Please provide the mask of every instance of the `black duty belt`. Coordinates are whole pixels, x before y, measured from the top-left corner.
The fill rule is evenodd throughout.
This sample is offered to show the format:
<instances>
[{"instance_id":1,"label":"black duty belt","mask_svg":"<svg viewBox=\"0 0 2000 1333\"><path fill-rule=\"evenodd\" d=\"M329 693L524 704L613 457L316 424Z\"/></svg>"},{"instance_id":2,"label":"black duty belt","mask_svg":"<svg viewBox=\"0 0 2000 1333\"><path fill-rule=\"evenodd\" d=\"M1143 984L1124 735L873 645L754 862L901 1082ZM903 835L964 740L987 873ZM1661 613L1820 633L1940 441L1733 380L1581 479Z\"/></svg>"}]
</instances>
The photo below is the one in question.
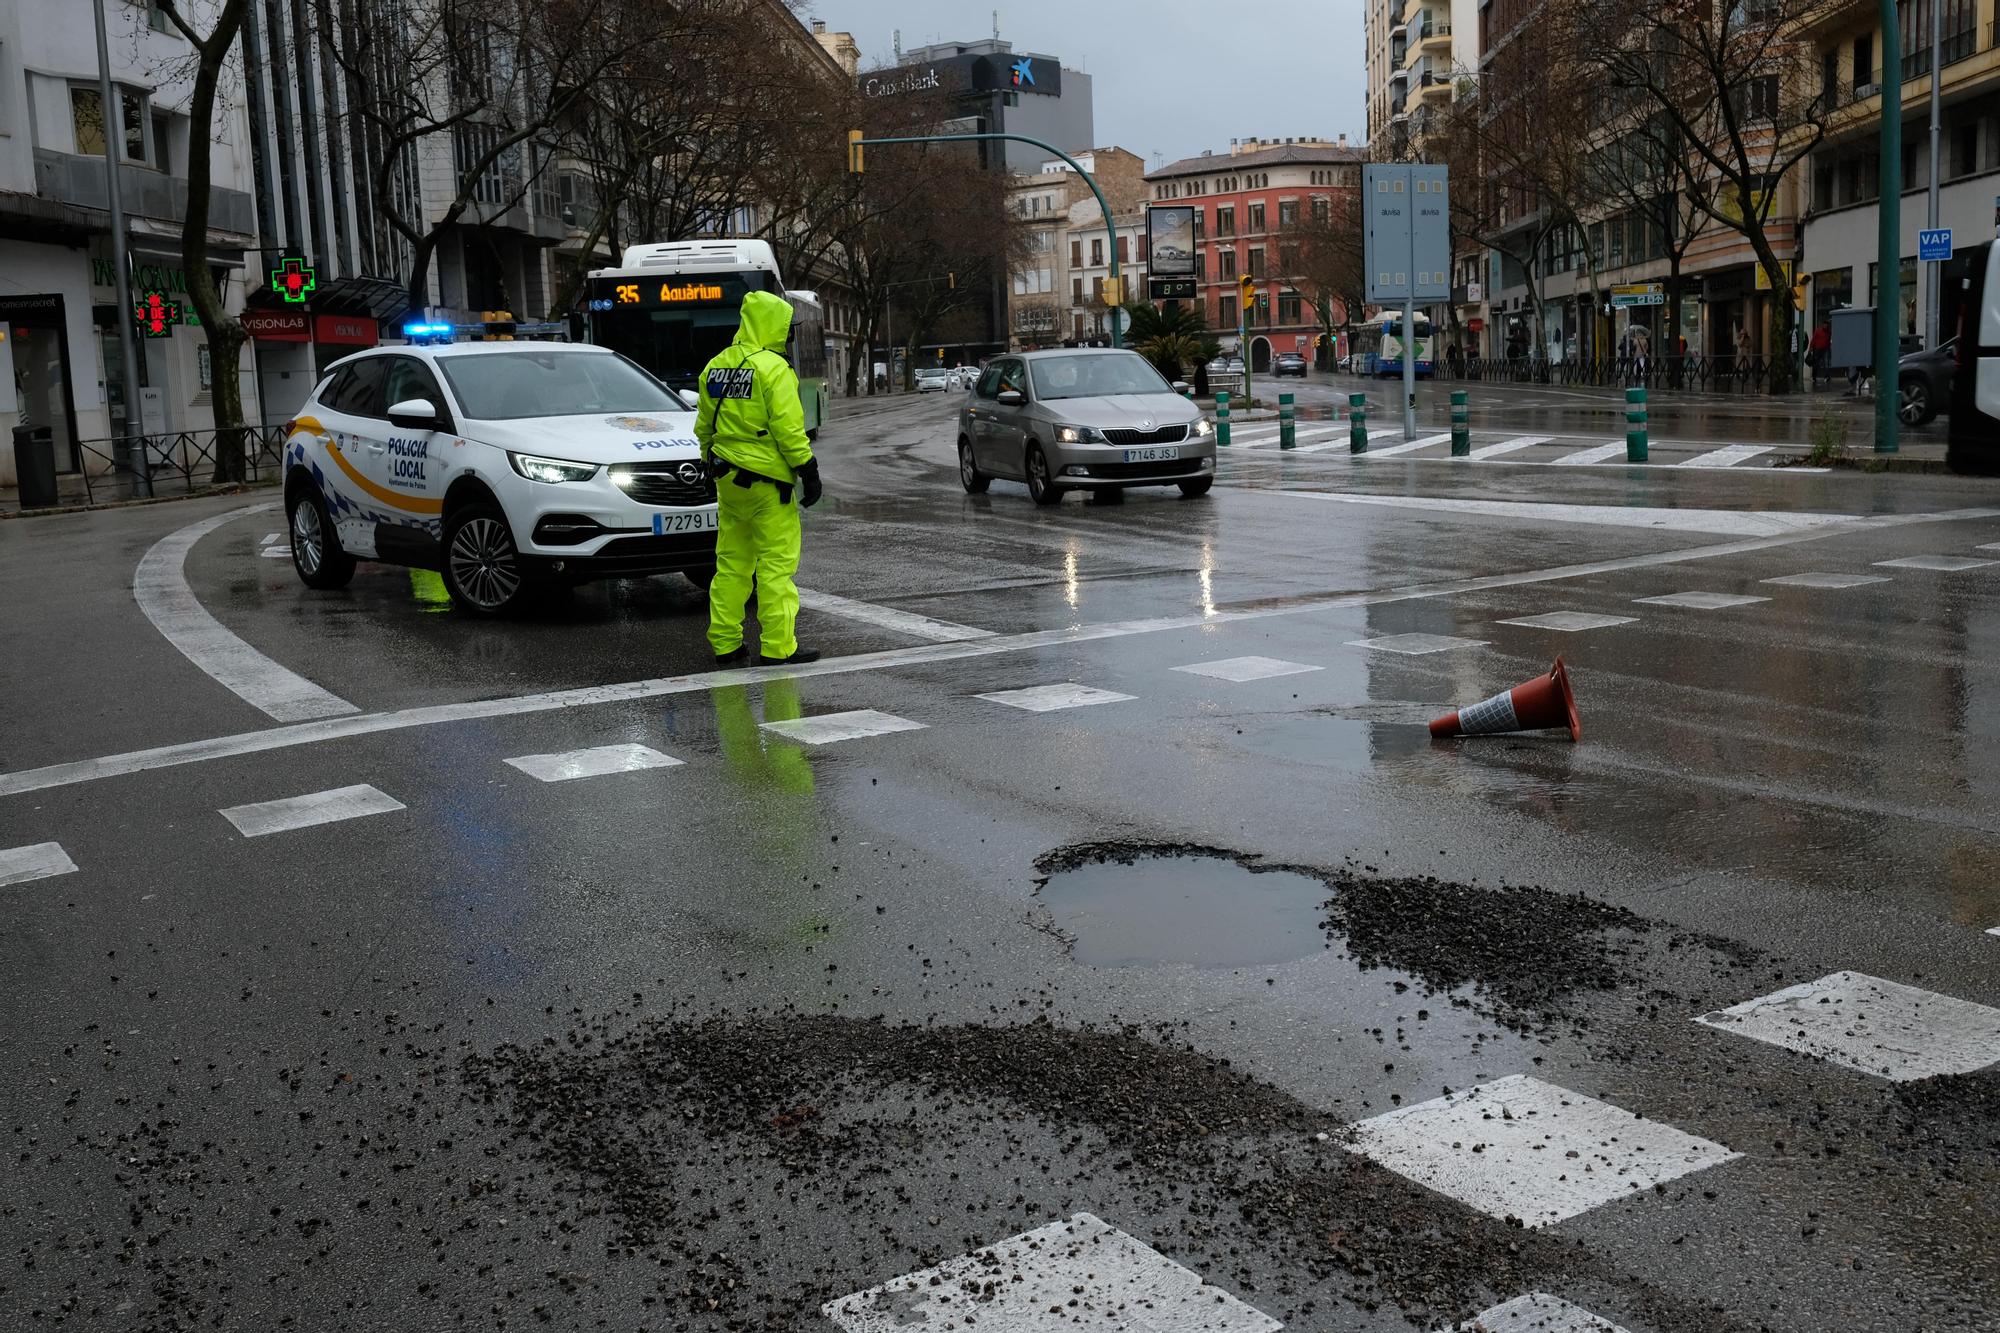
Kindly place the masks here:
<instances>
[{"instance_id":1,"label":"black duty belt","mask_svg":"<svg viewBox=\"0 0 2000 1333\"><path fill-rule=\"evenodd\" d=\"M758 483L767 483L776 488L781 504L788 505L792 502L795 484L752 472L716 454L714 463L717 479L733 476L734 484L746 490Z\"/></svg>"}]
</instances>

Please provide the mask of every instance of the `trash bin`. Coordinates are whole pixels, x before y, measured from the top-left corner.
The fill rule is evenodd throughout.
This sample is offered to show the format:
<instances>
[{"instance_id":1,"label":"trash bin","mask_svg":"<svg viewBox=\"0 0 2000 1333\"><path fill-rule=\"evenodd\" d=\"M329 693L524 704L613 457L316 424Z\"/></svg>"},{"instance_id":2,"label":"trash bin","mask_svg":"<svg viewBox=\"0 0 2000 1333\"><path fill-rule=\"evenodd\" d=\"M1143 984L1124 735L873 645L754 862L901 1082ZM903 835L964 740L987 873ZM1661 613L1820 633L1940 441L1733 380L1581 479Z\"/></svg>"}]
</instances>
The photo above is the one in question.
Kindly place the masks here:
<instances>
[{"instance_id":1,"label":"trash bin","mask_svg":"<svg viewBox=\"0 0 2000 1333\"><path fill-rule=\"evenodd\" d=\"M18 425L13 428L13 444L21 509L49 508L58 504L58 496L52 427L48 425Z\"/></svg>"}]
</instances>

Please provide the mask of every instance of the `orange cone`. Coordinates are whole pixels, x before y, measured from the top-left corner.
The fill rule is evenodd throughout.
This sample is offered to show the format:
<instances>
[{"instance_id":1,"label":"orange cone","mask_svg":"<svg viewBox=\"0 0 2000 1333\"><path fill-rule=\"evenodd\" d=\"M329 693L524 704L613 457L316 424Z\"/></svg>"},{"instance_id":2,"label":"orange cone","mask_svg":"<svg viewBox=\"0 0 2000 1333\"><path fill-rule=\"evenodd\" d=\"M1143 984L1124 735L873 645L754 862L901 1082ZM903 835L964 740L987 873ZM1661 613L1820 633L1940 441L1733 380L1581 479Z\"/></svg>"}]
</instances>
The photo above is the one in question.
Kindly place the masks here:
<instances>
[{"instance_id":1,"label":"orange cone","mask_svg":"<svg viewBox=\"0 0 2000 1333\"><path fill-rule=\"evenodd\" d=\"M1567 727L1573 742L1580 741L1581 727L1570 683L1560 656L1551 671L1472 706L1450 713L1429 723L1432 737L1472 736Z\"/></svg>"}]
</instances>

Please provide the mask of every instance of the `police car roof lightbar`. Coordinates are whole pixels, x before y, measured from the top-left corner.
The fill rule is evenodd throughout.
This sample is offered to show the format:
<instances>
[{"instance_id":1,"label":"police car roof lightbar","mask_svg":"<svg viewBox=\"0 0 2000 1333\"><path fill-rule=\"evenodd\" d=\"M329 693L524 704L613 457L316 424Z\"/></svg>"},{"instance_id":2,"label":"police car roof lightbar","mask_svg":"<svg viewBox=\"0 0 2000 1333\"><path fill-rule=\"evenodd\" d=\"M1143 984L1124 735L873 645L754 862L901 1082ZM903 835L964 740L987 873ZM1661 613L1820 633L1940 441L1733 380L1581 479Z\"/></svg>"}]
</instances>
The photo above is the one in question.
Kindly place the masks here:
<instances>
[{"instance_id":1,"label":"police car roof lightbar","mask_svg":"<svg viewBox=\"0 0 2000 1333\"><path fill-rule=\"evenodd\" d=\"M436 323L415 322L404 324L403 333L408 342L419 343L429 341L450 341L455 334L455 326L449 323Z\"/></svg>"}]
</instances>

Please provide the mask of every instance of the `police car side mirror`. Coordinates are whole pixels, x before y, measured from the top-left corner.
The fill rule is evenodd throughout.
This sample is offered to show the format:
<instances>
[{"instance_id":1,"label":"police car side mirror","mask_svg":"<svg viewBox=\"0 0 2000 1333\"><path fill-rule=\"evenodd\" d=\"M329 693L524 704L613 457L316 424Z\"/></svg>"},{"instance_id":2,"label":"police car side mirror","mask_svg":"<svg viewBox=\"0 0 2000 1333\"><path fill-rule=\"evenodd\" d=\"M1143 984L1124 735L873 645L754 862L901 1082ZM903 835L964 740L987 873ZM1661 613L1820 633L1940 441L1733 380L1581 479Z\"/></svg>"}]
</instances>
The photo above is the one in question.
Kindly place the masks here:
<instances>
[{"instance_id":1,"label":"police car side mirror","mask_svg":"<svg viewBox=\"0 0 2000 1333\"><path fill-rule=\"evenodd\" d=\"M1187 393L1190 388L1189 382L1182 380L1177 380L1172 383L1172 387L1176 393L1183 394Z\"/></svg>"},{"instance_id":2,"label":"police car side mirror","mask_svg":"<svg viewBox=\"0 0 2000 1333\"><path fill-rule=\"evenodd\" d=\"M1025 396L1020 390L1001 390L997 396L997 402L1004 406L1021 406L1026 402Z\"/></svg>"},{"instance_id":3,"label":"police car side mirror","mask_svg":"<svg viewBox=\"0 0 2000 1333\"><path fill-rule=\"evenodd\" d=\"M418 398L401 401L389 407L387 415L391 424L403 429L422 430L440 429L439 415L436 408L429 400Z\"/></svg>"}]
</instances>

